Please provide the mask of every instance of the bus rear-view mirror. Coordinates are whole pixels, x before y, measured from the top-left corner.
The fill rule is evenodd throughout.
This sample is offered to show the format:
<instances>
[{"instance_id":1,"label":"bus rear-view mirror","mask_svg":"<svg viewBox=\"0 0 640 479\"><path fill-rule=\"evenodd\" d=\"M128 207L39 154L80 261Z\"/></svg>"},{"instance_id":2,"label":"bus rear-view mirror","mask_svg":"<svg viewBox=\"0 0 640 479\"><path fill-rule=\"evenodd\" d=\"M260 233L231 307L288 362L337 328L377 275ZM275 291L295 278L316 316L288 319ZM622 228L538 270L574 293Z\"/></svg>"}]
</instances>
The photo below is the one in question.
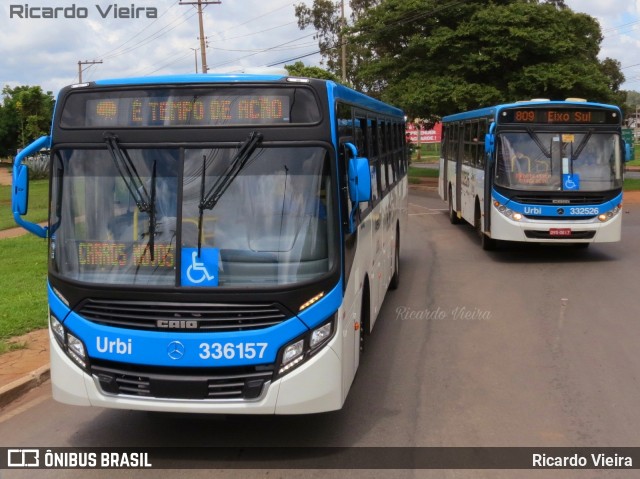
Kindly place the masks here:
<instances>
[{"instance_id":1,"label":"bus rear-view mirror","mask_svg":"<svg viewBox=\"0 0 640 479\"><path fill-rule=\"evenodd\" d=\"M625 156L625 162L629 162L633 160L632 148L631 144L625 141L624 140Z\"/></svg>"},{"instance_id":2,"label":"bus rear-view mirror","mask_svg":"<svg viewBox=\"0 0 640 479\"><path fill-rule=\"evenodd\" d=\"M349 164L349 170L348 174L349 178L349 195L352 202L357 203L368 202L371 198L371 179L368 159L361 157L355 157L350 159Z\"/></svg>"},{"instance_id":3,"label":"bus rear-view mirror","mask_svg":"<svg viewBox=\"0 0 640 479\"><path fill-rule=\"evenodd\" d=\"M28 192L29 188L28 173L28 167L25 165L20 165L17 170L17 172L13 186L12 196L13 206L13 212L22 216L26 214L28 209Z\"/></svg>"},{"instance_id":4,"label":"bus rear-view mirror","mask_svg":"<svg viewBox=\"0 0 640 479\"><path fill-rule=\"evenodd\" d=\"M493 134L489 133L485 135L485 153L491 155L492 155L495 149L495 137Z\"/></svg>"}]
</instances>

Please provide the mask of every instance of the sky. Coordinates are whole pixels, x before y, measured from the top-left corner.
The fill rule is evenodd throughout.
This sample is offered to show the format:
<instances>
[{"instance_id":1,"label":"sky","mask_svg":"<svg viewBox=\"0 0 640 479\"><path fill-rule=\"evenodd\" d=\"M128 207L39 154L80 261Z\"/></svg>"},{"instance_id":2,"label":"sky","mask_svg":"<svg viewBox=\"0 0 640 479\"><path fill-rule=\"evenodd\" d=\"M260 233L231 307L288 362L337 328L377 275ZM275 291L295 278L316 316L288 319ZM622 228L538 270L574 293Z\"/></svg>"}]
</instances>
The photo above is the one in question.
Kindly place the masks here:
<instances>
[{"instance_id":1,"label":"sky","mask_svg":"<svg viewBox=\"0 0 640 479\"><path fill-rule=\"evenodd\" d=\"M199 44L198 16L194 5L179 5L179 0L26 0L0 0L0 86L37 85L55 94L64 86L78 81L78 61L103 61L94 65L83 65L83 81L117 77L162 75L194 72L196 59L201 70ZM207 62L211 72L232 72L249 71L273 65L281 69L285 63L292 63L299 59L308 65L321 65L313 29L300 30L297 25L293 4L301 3L312 4L312 0L221 0L220 4L211 4L204 9L204 32L208 41ZM620 61L626 80L622 89L640 90L640 0L565 0L573 10L593 15L600 22L604 36L600 58L610 57ZM56 18L26 18L28 14L45 15L44 7L58 7ZM131 19L113 13L123 8L134 13Z\"/></svg>"}]
</instances>

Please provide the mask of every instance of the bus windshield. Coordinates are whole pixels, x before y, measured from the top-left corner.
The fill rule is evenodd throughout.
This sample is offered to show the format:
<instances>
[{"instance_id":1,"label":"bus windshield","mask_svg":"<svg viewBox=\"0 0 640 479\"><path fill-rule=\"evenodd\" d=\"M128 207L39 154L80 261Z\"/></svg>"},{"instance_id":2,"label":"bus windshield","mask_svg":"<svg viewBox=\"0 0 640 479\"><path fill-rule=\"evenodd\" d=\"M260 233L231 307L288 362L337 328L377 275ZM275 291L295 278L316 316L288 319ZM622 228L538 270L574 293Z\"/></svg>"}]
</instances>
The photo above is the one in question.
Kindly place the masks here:
<instances>
[{"instance_id":1,"label":"bus windshield","mask_svg":"<svg viewBox=\"0 0 640 479\"><path fill-rule=\"evenodd\" d=\"M183 148L122 148L114 144L110 149L61 149L54 153L51 212L51 270L65 278L91 283L186 286L178 271L179 261L193 261L194 271L201 267L200 256L212 258L208 264L211 276L217 278L209 286L262 286L298 283L318 278L331 270L336 260L333 242L336 231L336 212L328 151L321 147L252 147L238 167L238 147ZM202 208L203 200L211 190L216 191L215 201ZM215 188L234 167L234 174L221 190ZM194 274L187 286L196 286L200 279Z\"/></svg>"},{"instance_id":2,"label":"bus windshield","mask_svg":"<svg viewBox=\"0 0 640 479\"><path fill-rule=\"evenodd\" d=\"M619 135L612 133L599 133L586 131L574 132L563 132L535 131L530 129L526 131L499 133L497 141L497 156L495 172L495 185L515 190L560 191L568 189L563 185L563 178L570 178L571 189L579 191L605 191L622 187L622 155Z\"/></svg>"}]
</instances>

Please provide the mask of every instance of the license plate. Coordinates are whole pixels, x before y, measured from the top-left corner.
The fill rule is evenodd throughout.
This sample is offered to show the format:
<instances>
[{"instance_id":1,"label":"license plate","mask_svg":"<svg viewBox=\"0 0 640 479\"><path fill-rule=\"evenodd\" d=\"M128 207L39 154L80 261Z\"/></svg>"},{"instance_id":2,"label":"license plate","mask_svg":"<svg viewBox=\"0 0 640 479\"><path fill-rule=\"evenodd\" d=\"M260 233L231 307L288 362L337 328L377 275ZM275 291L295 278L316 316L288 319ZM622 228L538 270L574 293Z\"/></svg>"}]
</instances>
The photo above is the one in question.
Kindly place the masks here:
<instances>
[{"instance_id":1,"label":"license plate","mask_svg":"<svg viewBox=\"0 0 640 479\"><path fill-rule=\"evenodd\" d=\"M550 236L564 237L571 236L573 231L569 228L551 228L549 231Z\"/></svg>"}]
</instances>

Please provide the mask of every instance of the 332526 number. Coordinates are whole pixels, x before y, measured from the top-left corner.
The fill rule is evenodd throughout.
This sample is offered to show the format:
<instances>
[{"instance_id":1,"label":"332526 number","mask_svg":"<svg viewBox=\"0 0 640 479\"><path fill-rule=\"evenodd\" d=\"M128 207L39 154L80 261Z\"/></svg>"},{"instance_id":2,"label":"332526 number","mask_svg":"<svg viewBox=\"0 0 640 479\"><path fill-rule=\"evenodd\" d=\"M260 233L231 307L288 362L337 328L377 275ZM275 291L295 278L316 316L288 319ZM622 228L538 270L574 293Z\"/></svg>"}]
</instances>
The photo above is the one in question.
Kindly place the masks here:
<instances>
[{"instance_id":1,"label":"332526 number","mask_svg":"<svg viewBox=\"0 0 640 479\"><path fill-rule=\"evenodd\" d=\"M236 359L262 359L268 346L268 343L256 343L248 342L246 343L201 343L199 346L200 352L199 357L204 360L212 359L215 360L225 359L229 360Z\"/></svg>"}]
</instances>

